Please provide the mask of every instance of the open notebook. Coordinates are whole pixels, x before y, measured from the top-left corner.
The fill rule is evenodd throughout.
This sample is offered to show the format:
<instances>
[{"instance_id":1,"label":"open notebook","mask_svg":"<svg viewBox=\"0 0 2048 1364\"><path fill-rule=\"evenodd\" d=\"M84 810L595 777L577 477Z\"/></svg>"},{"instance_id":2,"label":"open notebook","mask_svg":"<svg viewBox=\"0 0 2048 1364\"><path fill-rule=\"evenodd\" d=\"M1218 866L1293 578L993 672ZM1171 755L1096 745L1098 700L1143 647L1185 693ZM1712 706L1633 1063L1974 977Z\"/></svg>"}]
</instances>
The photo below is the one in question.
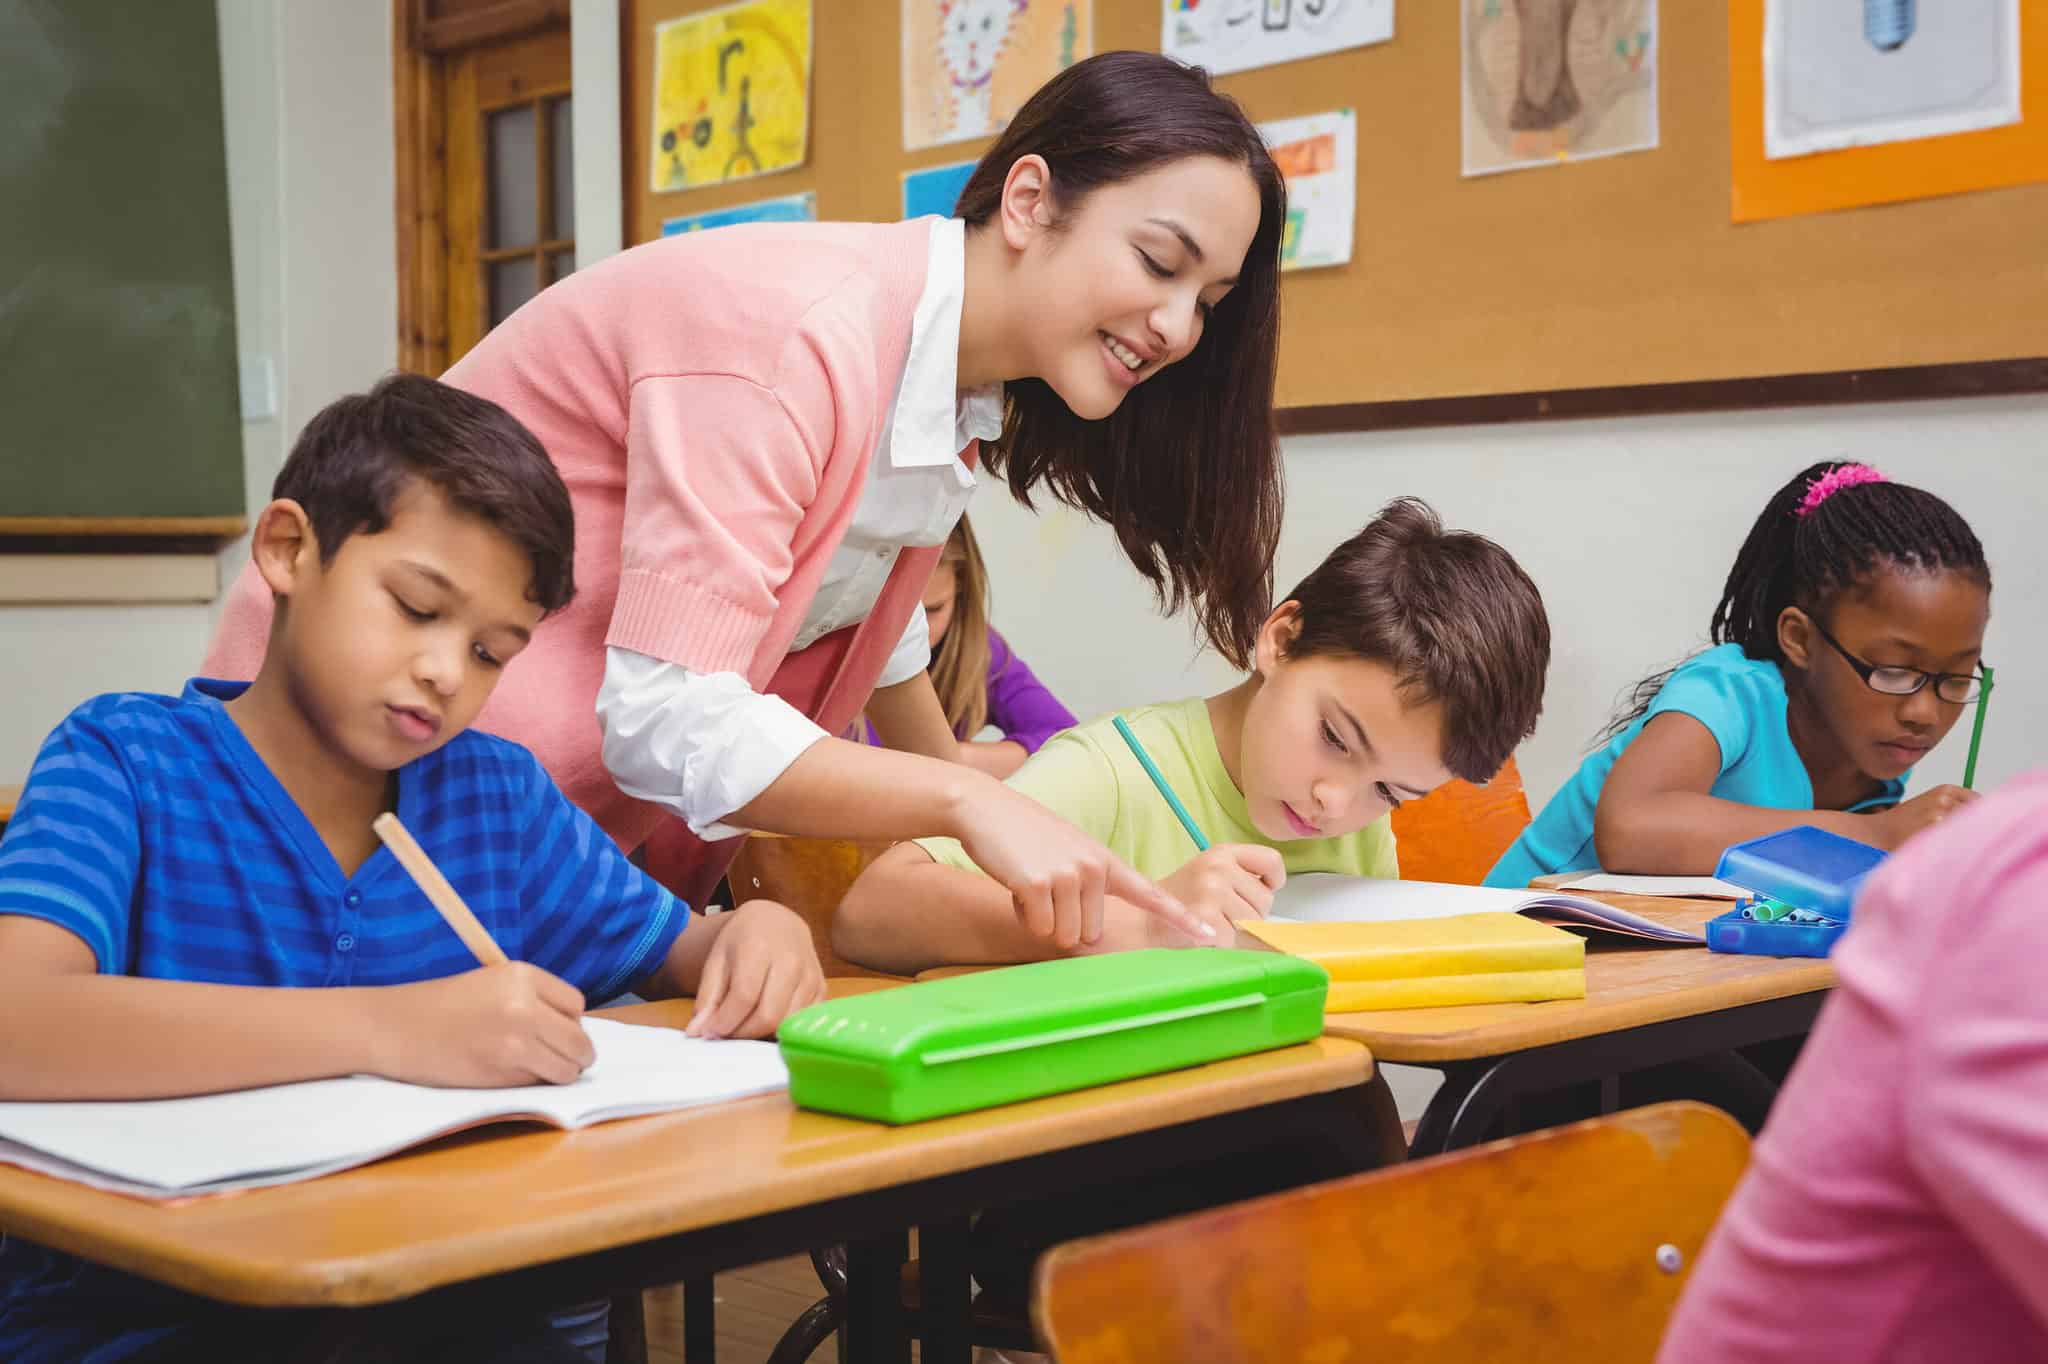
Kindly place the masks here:
<instances>
[{"instance_id":1,"label":"open notebook","mask_svg":"<svg viewBox=\"0 0 2048 1364\"><path fill-rule=\"evenodd\" d=\"M492 1089L439 1089L368 1076L353 1076L185 1098L110 1102L0 1102L0 1160L109 1190L157 1198L183 1197L300 1181L362 1164L452 1132L499 1120L533 1120L569 1130L604 1121L785 1090L788 1075L774 1042L697 1040L677 1030L585 1018L585 1027L597 1051L597 1060L572 1084Z\"/></svg>"},{"instance_id":2,"label":"open notebook","mask_svg":"<svg viewBox=\"0 0 2048 1364\"><path fill-rule=\"evenodd\" d=\"M1564 927L1609 932L1666 944L1703 945L1700 934L1673 928L1588 897L1556 891L1506 889L1419 881L1363 878L1324 873L1312 873L1290 877L1275 895L1271 917L1302 922L1343 921L1385 921L1438 918L1489 912L1516 913Z\"/></svg>"}]
</instances>

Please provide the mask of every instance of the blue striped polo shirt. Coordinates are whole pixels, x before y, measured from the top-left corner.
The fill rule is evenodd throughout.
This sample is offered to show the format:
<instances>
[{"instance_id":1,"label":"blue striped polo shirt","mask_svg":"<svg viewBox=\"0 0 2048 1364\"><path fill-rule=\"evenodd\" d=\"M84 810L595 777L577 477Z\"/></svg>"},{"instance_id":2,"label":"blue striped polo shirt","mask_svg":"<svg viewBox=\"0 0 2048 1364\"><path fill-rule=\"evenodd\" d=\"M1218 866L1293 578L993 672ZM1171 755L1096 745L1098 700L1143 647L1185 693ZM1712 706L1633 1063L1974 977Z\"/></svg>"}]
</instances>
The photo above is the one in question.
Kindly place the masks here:
<instances>
[{"instance_id":1,"label":"blue striped polo shirt","mask_svg":"<svg viewBox=\"0 0 2048 1364\"><path fill-rule=\"evenodd\" d=\"M101 973L268 987L373 986L408 983L473 970L478 963L387 850L380 848L349 876L222 706L247 685L195 678L180 697L135 693L100 696L75 709L43 745L0 847L0 913L42 918L74 933L93 951ZM540 966L579 988L593 1005L619 994L660 966L689 917L687 907L639 870L520 745L471 730L396 772L398 815L508 955ZM0 1358L117 1359L159 1337L182 1317L206 1311L196 1300L8 1238L0 1250Z\"/></svg>"}]
</instances>

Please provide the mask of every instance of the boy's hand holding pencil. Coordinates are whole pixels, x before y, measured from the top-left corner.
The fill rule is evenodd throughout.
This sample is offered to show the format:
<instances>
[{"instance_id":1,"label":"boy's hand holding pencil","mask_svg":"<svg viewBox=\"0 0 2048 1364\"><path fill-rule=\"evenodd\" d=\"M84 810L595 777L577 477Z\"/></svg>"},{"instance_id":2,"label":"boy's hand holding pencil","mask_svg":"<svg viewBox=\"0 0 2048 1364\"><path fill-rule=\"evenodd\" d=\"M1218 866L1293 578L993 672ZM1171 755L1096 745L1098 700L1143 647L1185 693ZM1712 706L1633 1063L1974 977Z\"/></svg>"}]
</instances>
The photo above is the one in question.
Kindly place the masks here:
<instances>
[{"instance_id":1,"label":"boy's hand holding pencil","mask_svg":"<svg viewBox=\"0 0 2048 1364\"><path fill-rule=\"evenodd\" d=\"M538 967L510 961L396 815L386 812L373 821L373 829L459 937L483 963L482 969L457 976L367 992L377 1005L372 1022L372 1051L379 1074L415 1083L453 1087L500 1087L574 1081L595 1059L595 1050L581 1024L586 1002L578 989Z\"/></svg>"},{"instance_id":2,"label":"boy's hand holding pencil","mask_svg":"<svg viewBox=\"0 0 2048 1364\"><path fill-rule=\"evenodd\" d=\"M1287 880L1282 855L1274 848L1254 844L1219 844L1197 854L1159 884L1219 931L1216 942L1229 943L1235 938L1232 925L1243 919L1264 919L1271 909L1275 893Z\"/></svg>"},{"instance_id":3,"label":"boy's hand holding pencil","mask_svg":"<svg viewBox=\"0 0 2048 1364\"><path fill-rule=\"evenodd\" d=\"M363 992L375 1002L370 1028L377 1073L406 1082L447 1087L485 1088L573 1082L595 1059L595 1051L582 1025L584 998L573 986L538 967L518 962L502 962L455 976Z\"/></svg>"}]
</instances>

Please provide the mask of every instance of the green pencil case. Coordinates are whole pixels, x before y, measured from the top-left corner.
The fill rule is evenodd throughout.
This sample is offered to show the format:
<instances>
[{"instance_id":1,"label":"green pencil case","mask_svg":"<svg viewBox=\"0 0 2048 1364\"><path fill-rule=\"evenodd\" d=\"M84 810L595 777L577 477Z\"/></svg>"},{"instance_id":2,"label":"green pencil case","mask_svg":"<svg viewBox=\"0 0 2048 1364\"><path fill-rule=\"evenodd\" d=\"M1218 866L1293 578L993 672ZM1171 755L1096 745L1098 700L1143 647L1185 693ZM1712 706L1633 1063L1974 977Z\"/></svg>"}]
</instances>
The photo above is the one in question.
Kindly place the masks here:
<instances>
[{"instance_id":1,"label":"green pencil case","mask_svg":"<svg viewBox=\"0 0 2048 1364\"><path fill-rule=\"evenodd\" d=\"M779 1034L793 1101L801 1107L899 1125L1092 1086L1308 1041L1321 1033L1328 975L1311 961L1270 952L1229 949L1156 949L1048 961L923 982L814 1005L786 1019Z\"/></svg>"}]
</instances>

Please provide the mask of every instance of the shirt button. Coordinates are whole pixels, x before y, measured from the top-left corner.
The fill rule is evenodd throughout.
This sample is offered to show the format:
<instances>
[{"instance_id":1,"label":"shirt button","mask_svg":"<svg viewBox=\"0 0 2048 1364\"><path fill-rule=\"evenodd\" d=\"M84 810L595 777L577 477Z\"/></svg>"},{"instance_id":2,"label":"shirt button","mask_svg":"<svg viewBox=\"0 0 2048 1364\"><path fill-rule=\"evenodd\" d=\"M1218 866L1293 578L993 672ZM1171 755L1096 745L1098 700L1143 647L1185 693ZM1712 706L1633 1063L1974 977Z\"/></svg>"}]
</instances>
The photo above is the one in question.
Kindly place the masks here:
<instances>
[{"instance_id":1,"label":"shirt button","mask_svg":"<svg viewBox=\"0 0 2048 1364\"><path fill-rule=\"evenodd\" d=\"M361 892L352 889L346 893L343 898L346 905L351 908L358 907L362 901Z\"/></svg>"},{"instance_id":2,"label":"shirt button","mask_svg":"<svg viewBox=\"0 0 2048 1364\"><path fill-rule=\"evenodd\" d=\"M351 951L356 942L352 934L344 933L335 938L335 946L338 951L345 953Z\"/></svg>"}]
</instances>

